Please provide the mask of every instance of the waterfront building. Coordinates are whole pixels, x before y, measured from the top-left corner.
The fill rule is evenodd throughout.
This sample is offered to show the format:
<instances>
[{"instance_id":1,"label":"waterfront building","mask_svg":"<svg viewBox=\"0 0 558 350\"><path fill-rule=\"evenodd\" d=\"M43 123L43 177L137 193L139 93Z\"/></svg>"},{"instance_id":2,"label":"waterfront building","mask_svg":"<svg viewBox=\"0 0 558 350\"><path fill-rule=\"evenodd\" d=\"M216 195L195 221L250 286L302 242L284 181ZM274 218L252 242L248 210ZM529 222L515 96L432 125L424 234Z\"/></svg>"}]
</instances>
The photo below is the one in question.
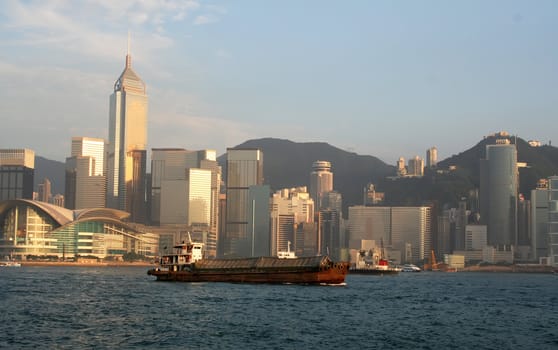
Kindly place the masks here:
<instances>
[{"instance_id":1,"label":"waterfront building","mask_svg":"<svg viewBox=\"0 0 558 350\"><path fill-rule=\"evenodd\" d=\"M558 266L558 176L551 176L548 180L548 251L549 263L554 266Z\"/></svg>"},{"instance_id":2,"label":"waterfront building","mask_svg":"<svg viewBox=\"0 0 558 350\"><path fill-rule=\"evenodd\" d=\"M517 244L517 212L518 180L517 151L515 145L509 143L507 139L495 144L486 146L486 158L480 160L480 215L481 223L487 225L487 236L488 244L494 246L507 246ZM498 248L497 250L508 251L504 248Z\"/></svg>"},{"instance_id":3,"label":"waterfront building","mask_svg":"<svg viewBox=\"0 0 558 350\"><path fill-rule=\"evenodd\" d=\"M438 157L437 148L435 147L430 147L426 152L426 166L431 169L436 168L437 166L437 161Z\"/></svg>"},{"instance_id":4,"label":"waterfront building","mask_svg":"<svg viewBox=\"0 0 558 350\"><path fill-rule=\"evenodd\" d=\"M531 246L533 259L537 260L537 261L544 257L548 257L548 238L549 202L548 179L542 179L537 183L537 188L531 191Z\"/></svg>"},{"instance_id":5,"label":"waterfront building","mask_svg":"<svg viewBox=\"0 0 558 350\"><path fill-rule=\"evenodd\" d=\"M247 240L237 245L237 250L241 256L249 256L254 257L271 255L270 242L270 198L271 190L269 185L253 185L248 187L248 206L247 211L249 220L247 226Z\"/></svg>"},{"instance_id":6,"label":"waterfront building","mask_svg":"<svg viewBox=\"0 0 558 350\"><path fill-rule=\"evenodd\" d=\"M432 212L431 207L423 206L418 207L392 207L391 243L394 248L402 251L402 256L401 261L410 263L419 264L429 257L432 248L431 244L432 230Z\"/></svg>"},{"instance_id":7,"label":"waterfront building","mask_svg":"<svg viewBox=\"0 0 558 350\"><path fill-rule=\"evenodd\" d=\"M391 244L391 207L383 207L377 206L373 207L361 206L349 206L348 211L349 243L348 248L356 250L364 249L362 246L362 241L373 241L378 243L383 241L386 246Z\"/></svg>"},{"instance_id":8,"label":"waterfront building","mask_svg":"<svg viewBox=\"0 0 558 350\"><path fill-rule=\"evenodd\" d=\"M33 199L34 174L35 152L28 149L0 149L0 201L11 199Z\"/></svg>"},{"instance_id":9,"label":"waterfront building","mask_svg":"<svg viewBox=\"0 0 558 350\"><path fill-rule=\"evenodd\" d=\"M473 250L482 251L487 245L487 229L486 225L472 224L466 226L465 233L465 250L469 251ZM457 250L462 250L461 248Z\"/></svg>"},{"instance_id":10,"label":"waterfront building","mask_svg":"<svg viewBox=\"0 0 558 350\"><path fill-rule=\"evenodd\" d=\"M312 171L310 175L310 196L313 200L317 209L322 209L322 198L324 194L333 191L333 174L331 171L331 164L329 161L325 161L317 160L312 165Z\"/></svg>"},{"instance_id":11,"label":"waterfront building","mask_svg":"<svg viewBox=\"0 0 558 350\"><path fill-rule=\"evenodd\" d=\"M114 91L110 98L109 123L109 140L107 154L107 193L106 197L107 207L126 211L131 213L131 221L136 222L144 222L146 218L146 161L148 98L145 84L132 68L131 61L131 56L128 49L124 71L116 81L114 85Z\"/></svg>"},{"instance_id":12,"label":"waterfront building","mask_svg":"<svg viewBox=\"0 0 558 350\"><path fill-rule=\"evenodd\" d=\"M226 220L223 237L219 237L219 255L226 257L239 257L250 256L255 251L256 235L254 221L256 219L255 212L265 212L269 224L269 186L266 200L262 200L257 194L261 194L266 188L255 189L250 187L263 185L263 154L261 150L250 148L228 148L227 153L226 208ZM269 226L265 232L258 231L257 236L264 238L266 232L269 243ZM269 253L269 244L267 248Z\"/></svg>"},{"instance_id":13,"label":"waterfront building","mask_svg":"<svg viewBox=\"0 0 558 350\"><path fill-rule=\"evenodd\" d=\"M197 237L202 237L206 252L210 256L216 256L217 250L219 215L219 197L221 177L221 170L216 161L216 154L214 150L191 151L179 148L158 148L152 149L151 176L151 210L150 217L152 224L164 226L169 225L182 226L182 229L190 232Z\"/></svg>"},{"instance_id":14,"label":"waterfront building","mask_svg":"<svg viewBox=\"0 0 558 350\"><path fill-rule=\"evenodd\" d=\"M301 230L305 223L314 223L314 203L307 191L306 187L299 187L297 188L277 190L273 195L271 201L271 255L276 256L278 251L287 251L288 247L291 242L290 249L293 251L303 252L304 238L299 236L305 233Z\"/></svg>"},{"instance_id":15,"label":"waterfront building","mask_svg":"<svg viewBox=\"0 0 558 350\"><path fill-rule=\"evenodd\" d=\"M349 249L356 250L363 249L364 242L374 241L374 245L378 249L378 243L383 242L393 259L401 262L419 264L429 257L432 247L431 243L432 237L432 208L427 206L417 207L375 207L353 206L349 208ZM397 251L401 256L395 256Z\"/></svg>"},{"instance_id":16,"label":"waterfront building","mask_svg":"<svg viewBox=\"0 0 558 350\"><path fill-rule=\"evenodd\" d=\"M103 208L106 204L106 177L104 174L104 159L105 143L103 139L86 137L72 137L71 150L71 156L66 158L65 179L65 204L67 209Z\"/></svg>"},{"instance_id":17,"label":"waterfront building","mask_svg":"<svg viewBox=\"0 0 558 350\"><path fill-rule=\"evenodd\" d=\"M80 256L91 256L99 258L121 258L126 253L133 253L151 256L157 256L159 240L157 235L141 232L127 222L130 214L119 210L100 208L78 210L74 211L44 202L23 199L0 201L0 255L7 255L18 256L24 259L32 257L43 257L74 258Z\"/></svg>"},{"instance_id":18,"label":"waterfront building","mask_svg":"<svg viewBox=\"0 0 558 350\"><path fill-rule=\"evenodd\" d=\"M341 226L340 213L334 209L321 209L318 214L318 235L319 245L318 243L319 250L318 254L329 255L335 260L340 260L342 252L342 248L344 248L343 241L341 235Z\"/></svg>"}]
</instances>

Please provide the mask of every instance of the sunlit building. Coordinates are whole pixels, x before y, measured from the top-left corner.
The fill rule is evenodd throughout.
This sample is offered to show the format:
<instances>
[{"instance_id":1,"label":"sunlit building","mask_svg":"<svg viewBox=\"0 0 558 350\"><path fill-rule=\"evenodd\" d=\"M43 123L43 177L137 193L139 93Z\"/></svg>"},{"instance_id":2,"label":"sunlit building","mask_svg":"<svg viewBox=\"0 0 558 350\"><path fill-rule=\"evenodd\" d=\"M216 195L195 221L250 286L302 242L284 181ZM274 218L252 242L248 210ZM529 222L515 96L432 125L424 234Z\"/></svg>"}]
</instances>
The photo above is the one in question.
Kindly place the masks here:
<instances>
[{"instance_id":1,"label":"sunlit building","mask_svg":"<svg viewBox=\"0 0 558 350\"><path fill-rule=\"evenodd\" d=\"M413 157L415 158L409 159L407 173L408 176L417 176L419 177L424 175L424 160L418 156Z\"/></svg>"},{"instance_id":2,"label":"sunlit building","mask_svg":"<svg viewBox=\"0 0 558 350\"><path fill-rule=\"evenodd\" d=\"M221 169L216 160L216 152L212 150L191 151L179 148L157 148L152 150L151 171L151 212L150 216L152 224L162 226L169 225L182 226L182 229L192 233L197 237L202 237L208 256L215 256L217 252L217 238L219 222L219 199L221 176Z\"/></svg>"},{"instance_id":3,"label":"sunlit building","mask_svg":"<svg viewBox=\"0 0 558 350\"><path fill-rule=\"evenodd\" d=\"M331 164L329 161L325 161L317 160L312 165L312 171L310 175L310 195L314 202L317 209L321 209L323 196L326 193L333 191L333 174L331 171Z\"/></svg>"},{"instance_id":4,"label":"sunlit building","mask_svg":"<svg viewBox=\"0 0 558 350\"><path fill-rule=\"evenodd\" d=\"M437 167L438 155L437 148L435 147L430 147L426 152L426 166L431 169Z\"/></svg>"},{"instance_id":5,"label":"sunlit building","mask_svg":"<svg viewBox=\"0 0 558 350\"><path fill-rule=\"evenodd\" d=\"M136 222L144 222L146 218L146 161L147 131L148 99L145 84L132 68L130 52L127 53L125 69L114 84L114 91L110 98L109 123L109 140L107 154L107 193L106 197L107 207L126 211L131 213L131 221Z\"/></svg>"},{"instance_id":6,"label":"sunlit building","mask_svg":"<svg viewBox=\"0 0 558 350\"><path fill-rule=\"evenodd\" d=\"M34 151L27 149L0 149L0 200L17 199L33 199L34 170L35 156Z\"/></svg>"},{"instance_id":7,"label":"sunlit building","mask_svg":"<svg viewBox=\"0 0 558 350\"><path fill-rule=\"evenodd\" d=\"M101 208L105 207L106 203L106 178L104 175L104 150L105 143L103 139L84 137L73 137L71 147L71 157L66 158L65 183L65 204L68 209Z\"/></svg>"},{"instance_id":8,"label":"sunlit building","mask_svg":"<svg viewBox=\"0 0 558 350\"><path fill-rule=\"evenodd\" d=\"M271 210L271 255L276 256L278 251L286 251L290 249L297 252L304 253L304 237L299 237L304 234L303 226L307 223L313 223L314 219L314 203L305 187L298 187L300 188L284 189L275 192L272 197Z\"/></svg>"},{"instance_id":9,"label":"sunlit building","mask_svg":"<svg viewBox=\"0 0 558 350\"><path fill-rule=\"evenodd\" d=\"M100 208L96 209L70 210L44 202L28 200L8 200L0 202L0 254L18 256L24 259L47 257L67 258L81 256L89 256L99 258L120 258L126 253L133 253L150 256L158 255L159 240L158 235L140 232L127 221L129 214L120 210Z\"/></svg>"}]
</instances>

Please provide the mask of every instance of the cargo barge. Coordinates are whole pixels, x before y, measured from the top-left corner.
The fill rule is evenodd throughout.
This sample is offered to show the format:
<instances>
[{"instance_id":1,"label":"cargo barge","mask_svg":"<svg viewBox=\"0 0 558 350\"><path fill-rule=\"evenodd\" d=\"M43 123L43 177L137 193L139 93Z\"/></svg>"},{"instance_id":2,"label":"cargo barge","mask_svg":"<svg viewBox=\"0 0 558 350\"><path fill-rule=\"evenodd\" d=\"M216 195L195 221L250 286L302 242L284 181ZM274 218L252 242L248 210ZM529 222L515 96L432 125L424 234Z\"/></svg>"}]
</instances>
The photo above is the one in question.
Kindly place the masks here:
<instances>
[{"instance_id":1,"label":"cargo barge","mask_svg":"<svg viewBox=\"0 0 558 350\"><path fill-rule=\"evenodd\" d=\"M203 243L190 242L175 246L176 253L162 256L157 267L149 270L148 275L155 276L158 281L201 282L263 283L290 284L343 284L349 268L349 262L334 262L327 256L319 256L290 258L266 257L223 259L203 259Z\"/></svg>"}]
</instances>

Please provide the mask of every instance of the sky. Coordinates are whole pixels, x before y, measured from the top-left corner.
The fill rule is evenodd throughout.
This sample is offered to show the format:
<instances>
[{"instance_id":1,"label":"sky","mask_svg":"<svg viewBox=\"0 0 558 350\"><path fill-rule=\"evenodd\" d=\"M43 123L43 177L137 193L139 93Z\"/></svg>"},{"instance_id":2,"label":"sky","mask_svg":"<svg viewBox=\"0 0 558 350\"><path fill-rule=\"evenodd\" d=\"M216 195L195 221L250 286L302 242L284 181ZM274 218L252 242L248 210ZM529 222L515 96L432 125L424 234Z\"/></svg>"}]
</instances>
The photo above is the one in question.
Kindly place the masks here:
<instances>
[{"instance_id":1,"label":"sky","mask_svg":"<svg viewBox=\"0 0 558 350\"><path fill-rule=\"evenodd\" d=\"M297 142L325 142L350 152L375 156L392 165L400 158L424 157L428 147L437 147L439 161L468 149L493 132L506 131L527 140L558 143L556 118L558 109L558 1L471 0L467 1L331 0L202 1L156 0L62 0L16 1L0 1L0 148L31 148L40 156L60 161L69 156L72 136L108 137L109 97L124 67L129 32L132 66L146 84L149 101L148 124L148 148L177 147L194 150L215 149L218 154L247 140L266 137L286 139Z\"/></svg>"}]
</instances>

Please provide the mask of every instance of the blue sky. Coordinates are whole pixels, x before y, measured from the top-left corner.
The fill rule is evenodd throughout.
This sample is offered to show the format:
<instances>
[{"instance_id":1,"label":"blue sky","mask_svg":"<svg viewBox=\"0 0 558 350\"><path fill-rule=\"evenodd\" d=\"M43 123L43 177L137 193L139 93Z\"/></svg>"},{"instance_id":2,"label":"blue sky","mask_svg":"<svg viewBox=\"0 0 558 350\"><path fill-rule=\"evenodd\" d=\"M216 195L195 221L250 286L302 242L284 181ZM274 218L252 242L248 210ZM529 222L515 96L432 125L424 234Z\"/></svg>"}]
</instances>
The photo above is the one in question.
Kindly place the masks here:
<instances>
[{"instance_id":1,"label":"blue sky","mask_svg":"<svg viewBox=\"0 0 558 350\"><path fill-rule=\"evenodd\" d=\"M322 141L356 153L376 156L393 165L399 157L425 156L426 148L437 146L440 160L467 149L492 132L505 131L523 138L558 143L556 122L558 93L558 1L293 1L144 1L122 0L75 1L67 0L21 1L0 1L0 148L33 148L41 156L62 161L69 155L71 136L107 137L109 99L114 83L124 68L128 30L131 34L132 66L147 84L149 99L149 147L181 147L189 149L215 149L220 153L251 138L274 137L300 142Z\"/></svg>"}]
</instances>

